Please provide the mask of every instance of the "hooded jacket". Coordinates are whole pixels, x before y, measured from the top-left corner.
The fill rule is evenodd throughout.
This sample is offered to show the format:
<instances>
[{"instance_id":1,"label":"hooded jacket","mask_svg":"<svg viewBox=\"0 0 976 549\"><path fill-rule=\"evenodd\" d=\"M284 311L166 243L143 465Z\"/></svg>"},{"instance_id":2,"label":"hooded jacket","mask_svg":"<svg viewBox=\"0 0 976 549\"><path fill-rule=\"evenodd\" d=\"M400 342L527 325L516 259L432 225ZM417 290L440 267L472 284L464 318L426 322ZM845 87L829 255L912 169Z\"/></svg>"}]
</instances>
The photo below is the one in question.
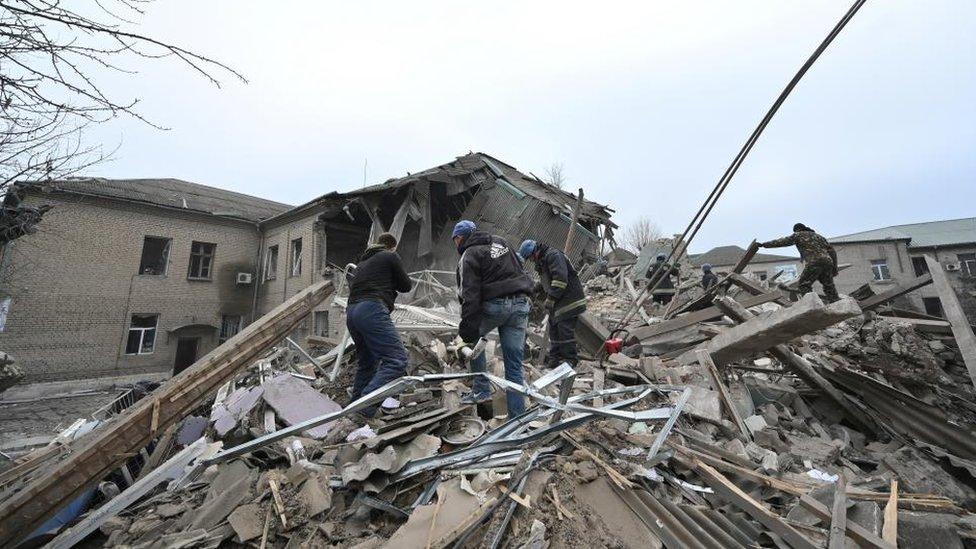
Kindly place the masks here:
<instances>
[{"instance_id":1,"label":"hooded jacket","mask_svg":"<svg viewBox=\"0 0 976 549\"><path fill-rule=\"evenodd\" d=\"M538 244L538 259L535 266L547 294L554 302L552 314L554 318L574 313L578 314L587 308L582 285L575 270L564 253L545 244Z\"/></svg>"},{"instance_id":2,"label":"hooded jacket","mask_svg":"<svg viewBox=\"0 0 976 549\"><path fill-rule=\"evenodd\" d=\"M458 333L465 342L472 343L478 340L482 315L482 304L486 301L501 297L531 294L534 286L532 279L525 271L517 255L502 238L483 232L474 232L462 241L458 249L460 256L456 272L457 283L461 308L461 320Z\"/></svg>"},{"instance_id":3,"label":"hooded jacket","mask_svg":"<svg viewBox=\"0 0 976 549\"><path fill-rule=\"evenodd\" d=\"M397 253L387 250L383 245L373 245L368 248L359 259L354 277L350 277L350 292L348 301L349 305L366 300L375 300L383 302L389 311L393 311L397 293L409 292L412 286L411 280L405 271L400 258Z\"/></svg>"}]
</instances>

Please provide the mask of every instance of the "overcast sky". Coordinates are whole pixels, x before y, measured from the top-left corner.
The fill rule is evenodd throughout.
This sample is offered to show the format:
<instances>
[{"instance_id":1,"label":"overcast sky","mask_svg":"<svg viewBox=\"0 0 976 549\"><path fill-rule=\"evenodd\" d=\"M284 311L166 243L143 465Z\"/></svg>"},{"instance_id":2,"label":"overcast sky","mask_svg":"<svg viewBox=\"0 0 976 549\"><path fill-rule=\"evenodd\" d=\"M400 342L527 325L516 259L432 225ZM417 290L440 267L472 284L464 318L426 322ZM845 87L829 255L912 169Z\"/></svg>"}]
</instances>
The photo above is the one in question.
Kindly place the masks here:
<instances>
[{"instance_id":1,"label":"overcast sky","mask_svg":"<svg viewBox=\"0 0 976 549\"><path fill-rule=\"evenodd\" d=\"M469 151L484 151L520 169L541 175L551 162L562 162L572 188L583 187L588 198L613 206L620 226L646 214L668 233L680 232L784 85L849 6L849 0L608 2L291 2L159 0L141 20L139 30L222 60L247 75L248 85L226 78L220 90L173 60L138 64L136 78L105 75L100 82L118 97L139 97L142 114L171 130L161 132L132 119L119 119L89 132L88 140L119 148L114 160L86 172L107 177L174 177L294 204L334 191L351 190L369 184L441 164ZM976 3L971 0L870 0L804 79L766 131L691 248L695 251L781 236L798 220L829 236L894 224L976 215L976 31Z\"/></svg>"}]
</instances>

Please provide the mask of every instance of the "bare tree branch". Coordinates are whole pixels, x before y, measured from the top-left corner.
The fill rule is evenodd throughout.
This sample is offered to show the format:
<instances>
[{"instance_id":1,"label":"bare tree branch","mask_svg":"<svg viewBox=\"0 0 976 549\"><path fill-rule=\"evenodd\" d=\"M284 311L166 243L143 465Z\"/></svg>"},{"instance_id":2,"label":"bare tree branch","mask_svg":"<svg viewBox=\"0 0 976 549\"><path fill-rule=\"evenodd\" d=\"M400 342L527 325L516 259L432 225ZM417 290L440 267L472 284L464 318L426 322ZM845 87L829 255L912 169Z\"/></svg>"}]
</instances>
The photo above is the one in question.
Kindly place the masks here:
<instances>
[{"instance_id":1,"label":"bare tree branch","mask_svg":"<svg viewBox=\"0 0 976 549\"><path fill-rule=\"evenodd\" d=\"M28 181L42 181L69 175L108 158L99 144L85 144L82 136L86 127L123 115L132 117L159 129L166 129L148 120L135 110L139 98L120 99L97 85L102 71L129 75L137 73L124 64L173 57L218 87L226 75L246 83L244 76L221 62L159 39L127 30L144 13L143 6L153 0L97 0L91 4L77 3L78 8L68 8L59 0L0 0L0 197L5 202L0 214L0 244L21 233L30 233L24 223L39 220L41 212L18 214L16 197L11 198L9 191L13 185Z\"/></svg>"},{"instance_id":2,"label":"bare tree branch","mask_svg":"<svg viewBox=\"0 0 976 549\"><path fill-rule=\"evenodd\" d=\"M563 188L568 179L565 175L564 168L562 163L554 163L546 168L546 174L544 178L544 182L559 189Z\"/></svg>"},{"instance_id":3,"label":"bare tree branch","mask_svg":"<svg viewBox=\"0 0 976 549\"><path fill-rule=\"evenodd\" d=\"M618 241L623 248L637 254L647 245L658 240L662 237L662 231L658 225L646 217L640 217L632 223L626 226L619 235Z\"/></svg>"}]
</instances>

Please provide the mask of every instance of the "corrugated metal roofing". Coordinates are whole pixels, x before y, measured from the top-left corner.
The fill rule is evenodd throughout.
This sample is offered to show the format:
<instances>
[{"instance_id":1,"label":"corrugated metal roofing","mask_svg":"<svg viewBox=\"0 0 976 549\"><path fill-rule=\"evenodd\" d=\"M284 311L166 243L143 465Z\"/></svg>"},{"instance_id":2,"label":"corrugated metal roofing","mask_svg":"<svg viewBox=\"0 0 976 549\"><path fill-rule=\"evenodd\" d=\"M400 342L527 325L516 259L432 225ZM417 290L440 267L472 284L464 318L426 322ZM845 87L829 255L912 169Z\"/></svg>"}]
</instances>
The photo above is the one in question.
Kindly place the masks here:
<instances>
[{"instance_id":1,"label":"corrugated metal roofing","mask_svg":"<svg viewBox=\"0 0 976 549\"><path fill-rule=\"evenodd\" d=\"M216 215L236 217L256 222L279 214L290 209L289 205L235 192L181 180L168 178L158 179L129 179L74 178L61 180L21 184L28 188L35 186L44 192L79 194L139 202L152 205L183 209Z\"/></svg>"},{"instance_id":2,"label":"corrugated metal roofing","mask_svg":"<svg viewBox=\"0 0 976 549\"><path fill-rule=\"evenodd\" d=\"M976 242L976 217L898 225L829 238L830 243L847 243L892 240L910 240L910 246L918 248L964 244Z\"/></svg>"}]
</instances>

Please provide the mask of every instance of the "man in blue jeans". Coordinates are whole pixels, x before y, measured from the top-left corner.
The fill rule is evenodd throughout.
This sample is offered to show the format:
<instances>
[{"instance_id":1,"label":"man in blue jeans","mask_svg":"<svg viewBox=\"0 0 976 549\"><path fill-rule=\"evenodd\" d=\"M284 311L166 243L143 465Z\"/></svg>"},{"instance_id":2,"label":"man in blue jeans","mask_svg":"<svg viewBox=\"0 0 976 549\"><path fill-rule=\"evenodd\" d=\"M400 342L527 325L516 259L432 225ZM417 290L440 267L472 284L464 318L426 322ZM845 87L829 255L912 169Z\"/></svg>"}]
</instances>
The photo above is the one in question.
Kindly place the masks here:
<instances>
[{"instance_id":1,"label":"man in blue jeans","mask_svg":"<svg viewBox=\"0 0 976 549\"><path fill-rule=\"evenodd\" d=\"M501 237L478 231L473 221L463 220L456 224L452 237L460 255L456 273L459 296L462 308L459 335L466 345L471 346L482 336L497 328L503 355L506 380L520 385L524 383L522 365L531 294L534 284L515 253ZM472 393L462 398L462 403L479 403L490 399L490 384L484 377L474 377ZM508 418L520 416L525 410L524 397L517 392L507 391ZM483 353L469 364L472 372L485 372L486 360Z\"/></svg>"},{"instance_id":2,"label":"man in blue jeans","mask_svg":"<svg viewBox=\"0 0 976 549\"><path fill-rule=\"evenodd\" d=\"M404 375L408 359L407 352L390 317L398 293L410 292L411 280L405 271L399 256L395 252L397 241L393 235L385 233L379 236L376 243L367 248L360 258L356 268L355 275L351 278L346 320L349 333L355 343L358 360L358 365L351 397L355 400ZM364 411L364 415L372 416L377 408L373 407Z\"/></svg>"}]
</instances>

